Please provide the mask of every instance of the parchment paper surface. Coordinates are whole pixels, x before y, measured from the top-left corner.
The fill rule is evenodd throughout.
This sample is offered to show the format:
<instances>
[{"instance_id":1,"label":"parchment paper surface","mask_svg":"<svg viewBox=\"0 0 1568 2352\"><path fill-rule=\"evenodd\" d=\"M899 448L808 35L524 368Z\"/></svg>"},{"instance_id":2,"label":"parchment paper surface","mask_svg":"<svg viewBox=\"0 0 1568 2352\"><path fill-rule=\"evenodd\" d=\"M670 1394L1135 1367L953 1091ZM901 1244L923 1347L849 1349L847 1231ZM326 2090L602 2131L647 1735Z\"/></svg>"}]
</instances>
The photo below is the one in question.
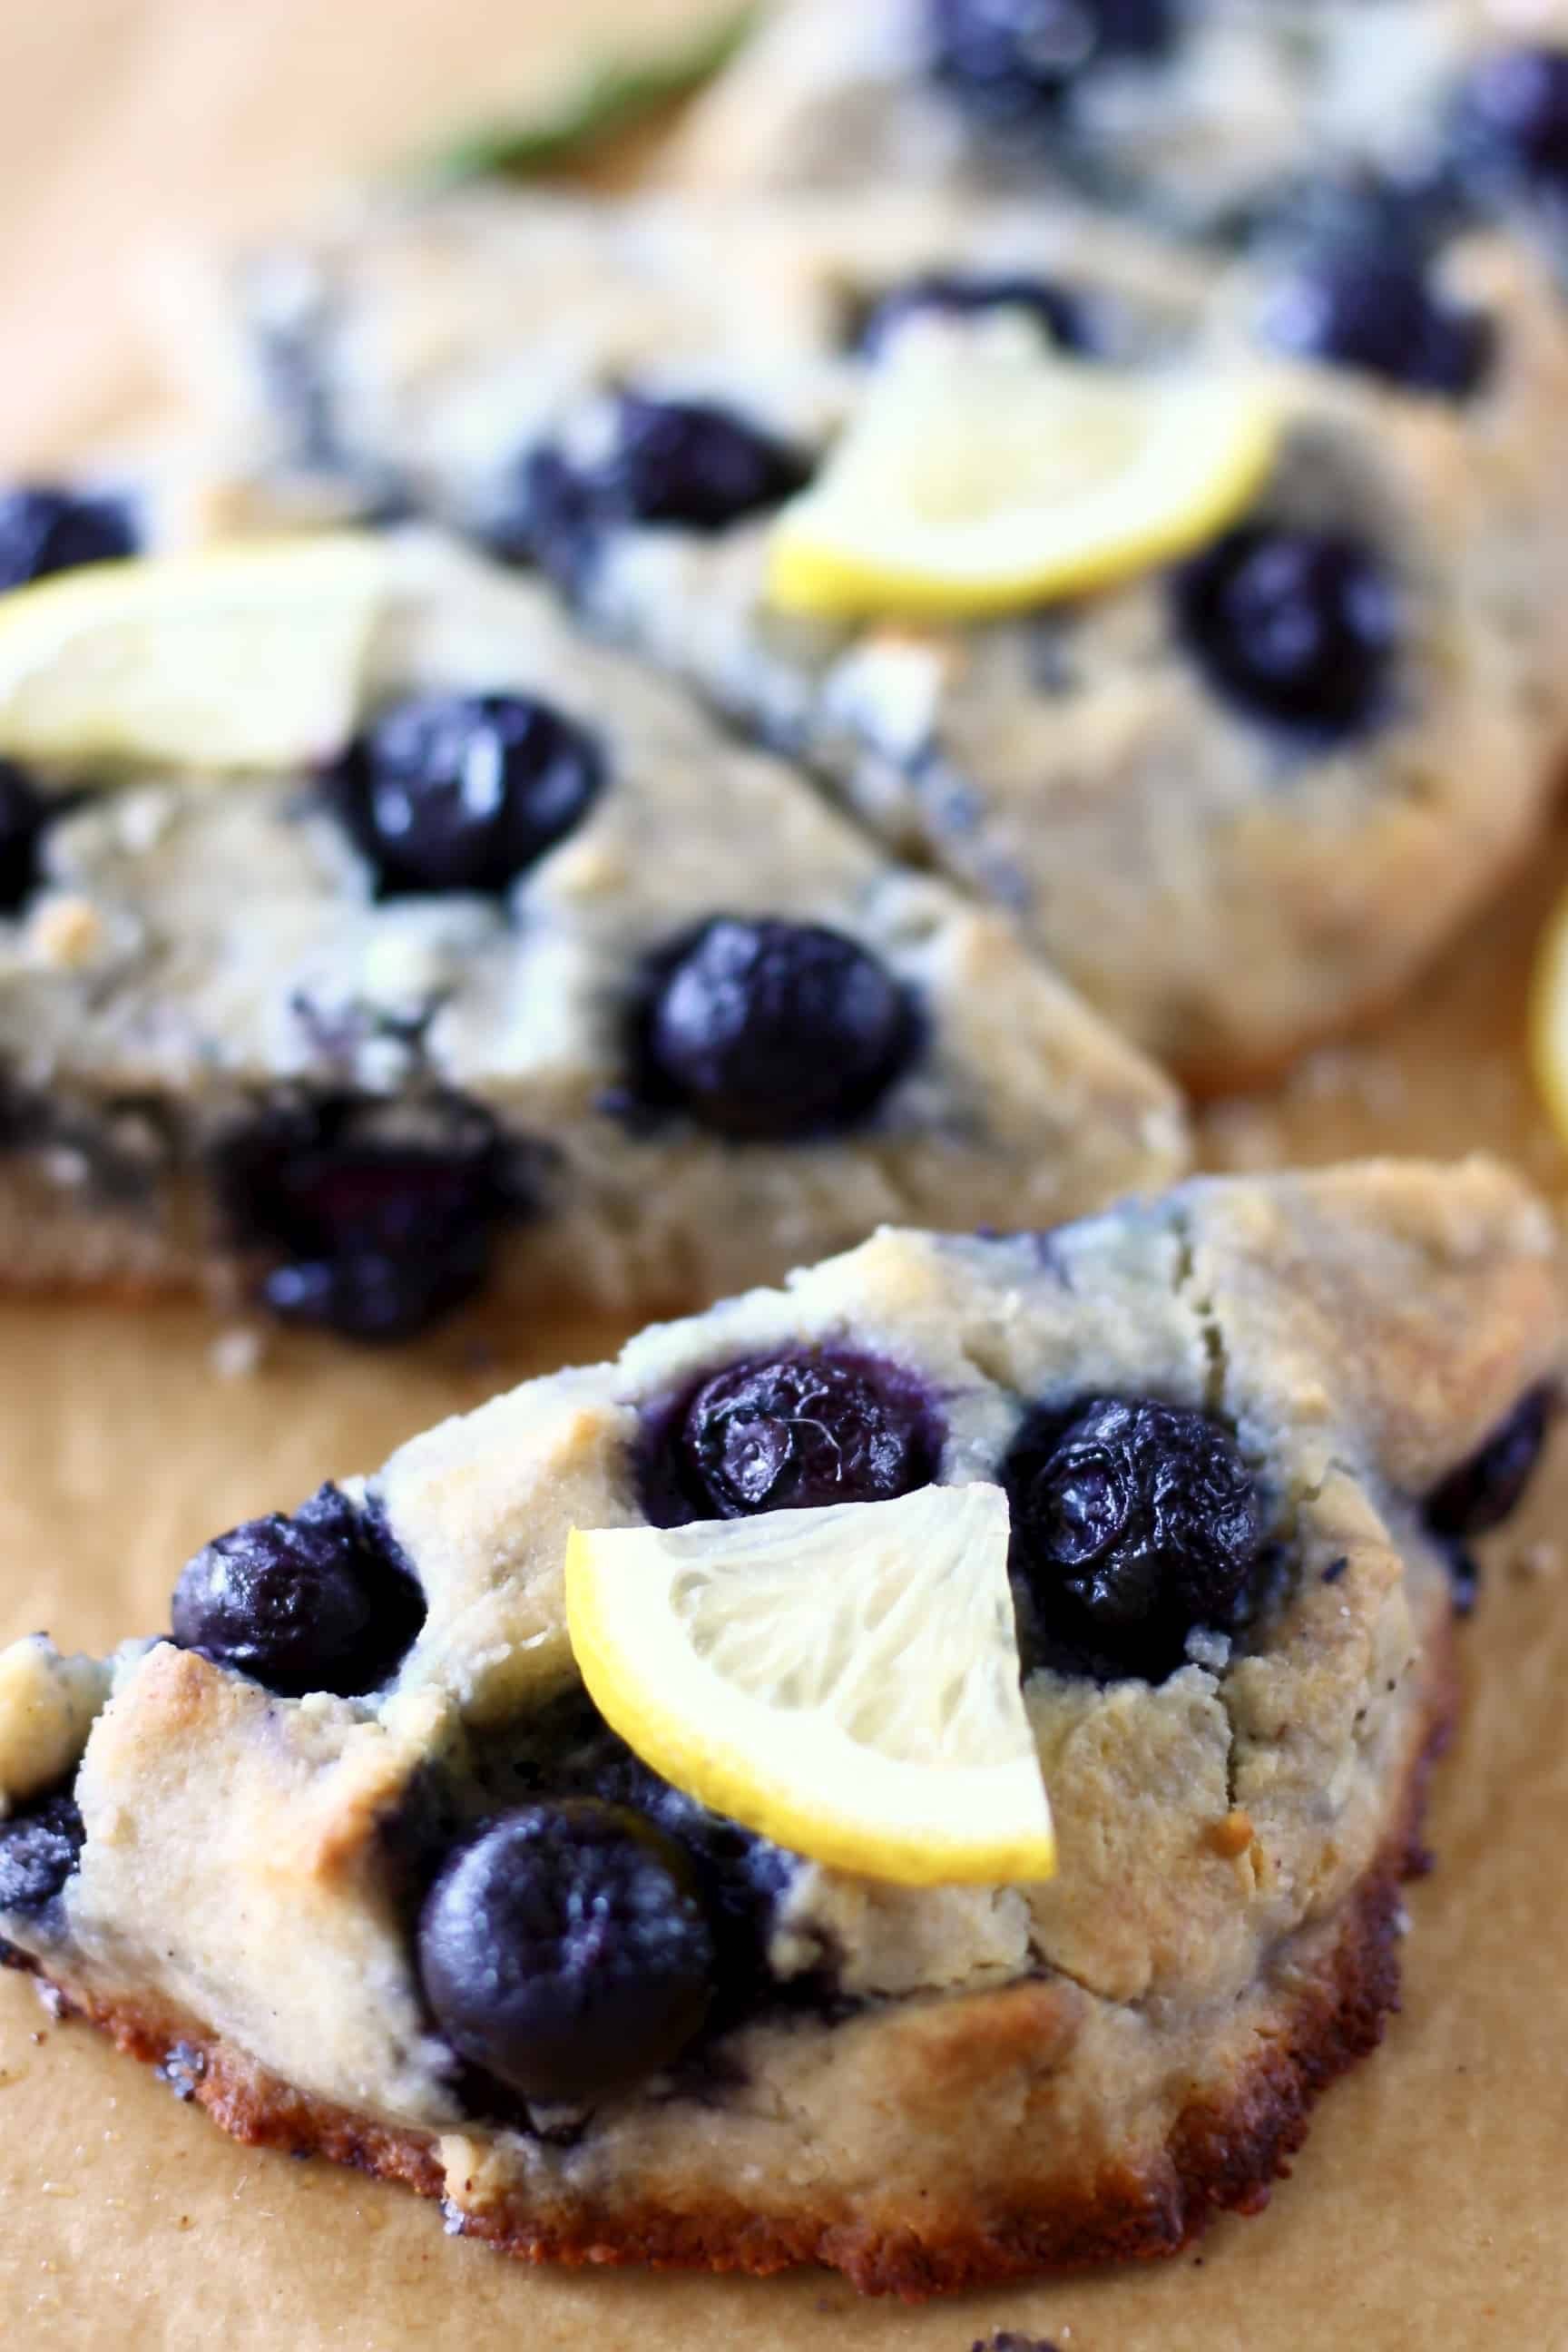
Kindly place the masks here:
<instances>
[{"instance_id":1,"label":"parchment paper surface","mask_svg":"<svg viewBox=\"0 0 1568 2352\"><path fill-rule=\"evenodd\" d=\"M0 2344L8 2352L255 2352L447 2347L461 2352L958 2352L1007 2326L1075 2352L1563 2352L1568 2341L1568 1578L1559 1535L1568 1495L1568 1439L1561 1443L1521 1523L1493 1551L1482 1609L1464 1641L1468 1704L1460 1742L1440 1772L1430 1828L1439 1867L1410 1890L1405 2002L1381 2053L1330 2095L1295 2171L1261 2219L1224 2223L1182 2261L908 2309L814 2275L768 2283L530 2271L443 2234L435 2208L323 2165L244 2151L82 2026L52 2021L25 1979L0 1977ZM568 29L548 0L448 0L437 10L398 0L249 0L242 11L200 0L64 0L0 21L0 322L11 326L1 417L8 453L48 444L92 344L100 379L129 318L108 226L192 216L257 220L362 161L405 152L440 114L524 94ZM47 1625L65 1644L94 1648L164 1623L172 1579L196 1543L251 1511L294 1503L327 1475L373 1466L402 1435L511 1380L613 1348L615 1329L554 1326L502 1333L483 1359L465 1340L414 1360L274 1344L253 1377L220 1378L201 1311L0 1301L0 1639ZM1499 911L1458 947L1417 1000L1357 1045L1315 1057L1279 1098L1213 1112L1205 1126L1211 1165L1263 1165L1383 1150L1501 1149L1558 1194L1568 1172L1532 1105L1522 1055L1524 972L1542 911L1568 877L1564 837ZM707 0L599 0L570 14L574 30L693 18Z\"/></svg>"}]
</instances>

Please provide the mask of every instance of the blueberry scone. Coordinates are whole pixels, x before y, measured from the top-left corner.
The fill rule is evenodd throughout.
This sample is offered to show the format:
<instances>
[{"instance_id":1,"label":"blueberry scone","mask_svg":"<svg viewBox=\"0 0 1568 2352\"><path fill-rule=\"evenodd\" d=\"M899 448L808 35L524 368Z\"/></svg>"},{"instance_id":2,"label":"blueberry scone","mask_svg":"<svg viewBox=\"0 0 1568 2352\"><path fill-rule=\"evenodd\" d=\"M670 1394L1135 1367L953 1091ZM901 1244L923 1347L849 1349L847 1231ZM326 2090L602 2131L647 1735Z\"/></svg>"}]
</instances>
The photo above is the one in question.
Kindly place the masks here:
<instances>
[{"instance_id":1,"label":"blueberry scone","mask_svg":"<svg viewBox=\"0 0 1568 2352\"><path fill-rule=\"evenodd\" d=\"M940 1224L1076 1213L1180 1172L1185 1129L1168 1086L1021 948L1001 920L875 851L781 765L730 743L685 697L574 635L542 592L426 535L407 532L111 567L29 591L0 628L0 1050L5 1075L0 1267L23 1279L191 1278L212 1267L253 1274L279 1313L368 1339L416 1331L491 1282L509 1291L685 1305L901 1216Z\"/></svg>"},{"instance_id":2,"label":"blueberry scone","mask_svg":"<svg viewBox=\"0 0 1568 2352\"><path fill-rule=\"evenodd\" d=\"M1221 238L1247 233L1307 181L1345 168L1381 175L1423 205L1505 202L1531 226L1549 231L1568 190L1568 16L1556 0L1524 8L1504 0L862 0L851 9L829 0L784 0L699 110L675 156L675 178L705 193L909 183L1084 196L1181 234Z\"/></svg>"},{"instance_id":3,"label":"blueberry scone","mask_svg":"<svg viewBox=\"0 0 1568 2352\"><path fill-rule=\"evenodd\" d=\"M768 2270L812 2260L909 2296L1068 2262L1174 2251L1217 2210L1259 2208L1322 2084L1375 2042L1395 1990L1400 1874L1415 1864L1421 1782L1451 1709L1449 1618L1474 1586L1470 1544L1517 1502L1542 1444L1561 1345L1552 1226L1513 1178L1480 1161L1203 1182L1050 1233L970 1239L887 1228L850 1255L633 1340L616 1361L535 1381L408 1442L380 1471L216 1538L179 1575L168 1636L90 1662L30 1639L0 1656L0 1924L12 1953L242 2138L349 2161L443 2200L447 2226L526 2257Z\"/></svg>"},{"instance_id":4,"label":"blueberry scone","mask_svg":"<svg viewBox=\"0 0 1568 2352\"><path fill-rule=\"evenodd\" d=\"M1286 364L1260 377L1276 422L1271 458L1257 468L1220 388L1248 367L1258 289L1250 277L1222 290L1186 362L1122 373L1033 356L973 318L914 320L857 385L843 428L825 442L805 401L767 419L812 465L813 488L785 508L725 491L753 481L728 455L737 402L689 401L669 382L588 402L533 466L533 551L601 628L651 653L766 739L807 761L875 828L1008 908L1090 1000L1194 1086L1257 1078L1395 994L1507 870L1542 820L1561 745L1561 520L1539 477L1540 418L1568 383L1563 321L1521 301L1487 390L1459 403L1356 366ZM1029 467L1049 476L1065 447L1102 448L1101 412L1133 456L1100 509L1127 536L1108 578L1092 538L1037 589L1027 562L1055 553L1051 485L1032 503ZM1476 282L1505 288L1529 264L1495 244L1470 252Z\"/></svg>"},{"instance_id":5,"label":"blueberry scone","mask_svg":"<svg viewBox=\"0 0 1568 2352\"><path fill-rule=\"evenodd\" d=\"M1548 451L1568 383L1568 320L1539 260L1496 234L1425 244L1374 191L1321 190L1247 260L1227 269L1067 207L1030 211L938 195L689 210L489 194L367 215L308 254L276 257L249 281L250 350L271 399L270 489L411 498L504 558L537 561L595 625L682 676L773 747L805 762L889 840L1005 906L1089 1000L1187 1081L1208 1089L1261 1077L1395 994L1508 868L1539 823L1565 727L1559 640L1568 530ZM1031 499L1030 475L1065 447L1103 448L1096 397L1142 459L1115 502L1121 540L1076 565L1009 567L1011 545L1051 553L1065 491ZM831 538L803 604L778 572L778 543L827 503L846 466L863 476L848 567ZM1207 387L1252 372L1276 422L1272 463L1261 464L1247 417ZM958 505L963 572L922 575L921 526Z\"/></svg>"}]
</instances>

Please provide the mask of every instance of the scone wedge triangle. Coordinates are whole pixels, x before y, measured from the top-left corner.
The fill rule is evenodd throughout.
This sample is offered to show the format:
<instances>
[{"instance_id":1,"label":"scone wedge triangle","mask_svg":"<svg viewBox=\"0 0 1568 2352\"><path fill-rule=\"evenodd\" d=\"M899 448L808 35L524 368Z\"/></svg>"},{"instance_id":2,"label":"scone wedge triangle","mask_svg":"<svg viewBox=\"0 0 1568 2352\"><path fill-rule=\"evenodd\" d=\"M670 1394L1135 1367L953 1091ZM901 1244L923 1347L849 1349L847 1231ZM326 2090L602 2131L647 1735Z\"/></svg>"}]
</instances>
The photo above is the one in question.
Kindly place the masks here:
<instances>
[{"instance_id":1,"label":"scone wedge triangle","mask_svg":"<svg viewBox=\"0 0 1568 2352\"><path fill-rule=\"evenodd\" d=\"M426 531L105 565L0 599L0 740L33 746L28 773L4 776L7 833L32 845L0 910L0 1045L11 1105L0 1175L0 1276L39 1282L114 1279L247 1291L283 1318L363 1340L411 1339L486 1297L591 1300L642 1313L684 1306L858 1240L881 1222L1050 1222L1180 1173L1188 1140L1174 1089L992 914L860 835L783 761L737 746L688 695L584 636L542 590ZM48 669L51 722L6 736L5 642L38 611L110 612L148 661ZM221 709L208 730L202 652L209 627L223 643Z\"/></svg>"},{"instance_id":2,"label":"scone wedge triangle","mask_svg":"<svg viewBox=\"0 0 1568 2352\"><path fill-rule=\"evenodd\" d=\"M1517 1505L1548 1432L1563 1346L1554 1227L1515 1177L1478 1160L1204 1181L1054 1231L986 1239L888 1229L850 1254L632 1340L616 1360L534 1381L410 1440L378 1470L214 1539L174 1579L166 1635L83 1663L33 1639L0 1664L0 1931L13 1958L146 2059L180 2052L195 2099L239 2137L321 2151L442 2199L447 2225L527 2258L766 2270L826 2262L866 2289L918 2296L1067 2263L1176 2251L1222 2209L1258 2210L1324 2084L1374 2044L1397 1989L1402 1874L1415 1861L1426 1767L1453 1712L1453 1596L1473 1585L1472 1548ZM872 1552L899 1521L1002 1490L1022 1703L1060 1850L1054 1878L915 1886L809 1857L672 1785L616 1733L584 1685L567 1620L570 1530L598 1529L623 1559L801 1545L858 1517ZM761 1687L799 1597L771 1591L752 1650L731 1612L706 1627L710 1655ZM908 1707L884 1683L928 1642L924 1619L865 1684L872 1723ZM847 1553L840 1580L897 1613L899 1589Z\"/></svg>"},{"instance_id":3,"label":"scone wedge triangle","mask_svg":"<svg viewBox=\"0 0 1568 2352\"><path fill-rule=\"evenodd\" d=\"M1010 1510L998 1486L928 1486L896 1498L662 1529L573 1530L565 1560L565 1601L574 1656L591 1700L638 1757L681 1791L812 1861L904 1885L984 1885L1048 1878L1057 1864L1048 1802L1023 1700L1007 1565Z\"/></svg>"}]
</instances>

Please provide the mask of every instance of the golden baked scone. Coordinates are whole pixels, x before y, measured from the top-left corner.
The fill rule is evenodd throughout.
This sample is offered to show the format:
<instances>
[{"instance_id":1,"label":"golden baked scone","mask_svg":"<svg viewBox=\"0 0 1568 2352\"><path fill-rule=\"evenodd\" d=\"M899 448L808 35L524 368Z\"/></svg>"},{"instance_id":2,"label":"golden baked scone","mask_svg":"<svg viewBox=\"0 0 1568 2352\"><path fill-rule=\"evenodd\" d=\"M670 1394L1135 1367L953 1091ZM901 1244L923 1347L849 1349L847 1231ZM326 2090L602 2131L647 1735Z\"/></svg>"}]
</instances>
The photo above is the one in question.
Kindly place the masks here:
<instances>
[{"instance_id":1,"label":"golden baked scone","mask_svg":"<svg viewBox=\"0 0 1568 2352\"><path fill-rule=\"evenodd\" d=\"M531 2258L770 2269L813 2260L909 2296L1063 2263L1174 2251L1219 2210L1259 2208L1324 2083L1375 2042L1397 1986L1398 1878L1415 1862L1421 1782L1453 1706L1448 1629L1472 1538L1507 1516L1540 1452L1562 1340L1552 1228L1514 1178L1479 1160L1197 1183L1051 1234L963 1240L888 1229L851 1255L633 1340L616 1361L535 1381L408 1442L380 1471L216 1540L179 1578L167 1636L95 1666L21 1643L0 1664L0 1924L15 1955L241 2137L348 2160L442 2199L447 2226ZM578 1678L563 1586L569 1528L634 1529L787 1514L875 1530L931 1481L1005 1494L1022 1688L1060 1844L1057 1875L1035 1885L912 1886L815 1864L708 1811L653 1774L598 1718Z\"/></svg>"}]
</instances>

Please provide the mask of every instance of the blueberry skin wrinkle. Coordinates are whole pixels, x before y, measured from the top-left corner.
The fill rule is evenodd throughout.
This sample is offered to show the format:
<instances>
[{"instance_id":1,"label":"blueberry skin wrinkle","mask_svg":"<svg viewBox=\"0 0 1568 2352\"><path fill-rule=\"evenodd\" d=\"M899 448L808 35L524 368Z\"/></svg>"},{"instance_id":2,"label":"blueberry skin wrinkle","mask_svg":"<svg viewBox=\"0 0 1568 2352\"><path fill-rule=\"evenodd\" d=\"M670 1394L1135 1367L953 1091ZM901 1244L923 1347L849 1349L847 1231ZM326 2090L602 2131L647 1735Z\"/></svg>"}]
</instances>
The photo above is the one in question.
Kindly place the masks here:
<instances>
[{"instance_id":1,"label":"blueberry skin wrinkle","mask_svg":"<svg viewBox=\"0 0 1568 2352\"><path fill-rule=\"evenodd\" d=\"M584 1798L540 1801L506 1815L451 1857L425 1900L416 1937L421 1980L436 2019L459 2057L537 2104L581 2104L622 2092L678 2057L702 2024L711 1993L714 1944L686 1857L672 1841L635 1811Z\"/></svg>"},{"instance_id":2,"label":"blueberry skin wrinkle","mask_svg":"<svg viewBox=\"0 0 1568 2352\"><path fill-rule=\"evenodd\" d=\"M202 1548L183 1570L172 1601L174 1641L288 1697L321 1690L350 1697L377 1689L390 1678L416 1636L426 1614L423 1594L376 1522L354 1507L338 1488L327 1483L290 1517L274 1513L242 1524Z\"/></svg>"},{"instance_id":3,"label":"blueberry skin wrinkle","mask_svg":"<svg viewBox=\"0 0 1568 2352\"><path fill-rule=\"evenodd\" d=\"M642 1447L641 1479L645 1506L655 1523L668 1526L769 1511L889 1499L931 1482L940 1461L943 1432L934 1404L917 1381L893 1365L851 1351L823 1350L741 1360L709 1376L673 1406L649 1414Z\"/></svg>"},{"instance_id":4,"label":"blueberry skin wrinkle","mask_svg":"<svg viewBox=\"0 0 1568 2352\"><path fill-rule=\"evenodd\" d=\"M1161 1680L1183 1663L1187 1634L1197 1626L1226 1632L1237 1624L1263 1544L1263 1517L1255 1485L1228 1431L1205 1414L1152 1400L1097 1397L1066 1409L1042 1408L1027 1415L1001 1469L1013 1513L1012 1574L1023 1602L1028 1643L1050 1662L1107 1680L1124 1674Z\"/></svg>"}]
</instances>

